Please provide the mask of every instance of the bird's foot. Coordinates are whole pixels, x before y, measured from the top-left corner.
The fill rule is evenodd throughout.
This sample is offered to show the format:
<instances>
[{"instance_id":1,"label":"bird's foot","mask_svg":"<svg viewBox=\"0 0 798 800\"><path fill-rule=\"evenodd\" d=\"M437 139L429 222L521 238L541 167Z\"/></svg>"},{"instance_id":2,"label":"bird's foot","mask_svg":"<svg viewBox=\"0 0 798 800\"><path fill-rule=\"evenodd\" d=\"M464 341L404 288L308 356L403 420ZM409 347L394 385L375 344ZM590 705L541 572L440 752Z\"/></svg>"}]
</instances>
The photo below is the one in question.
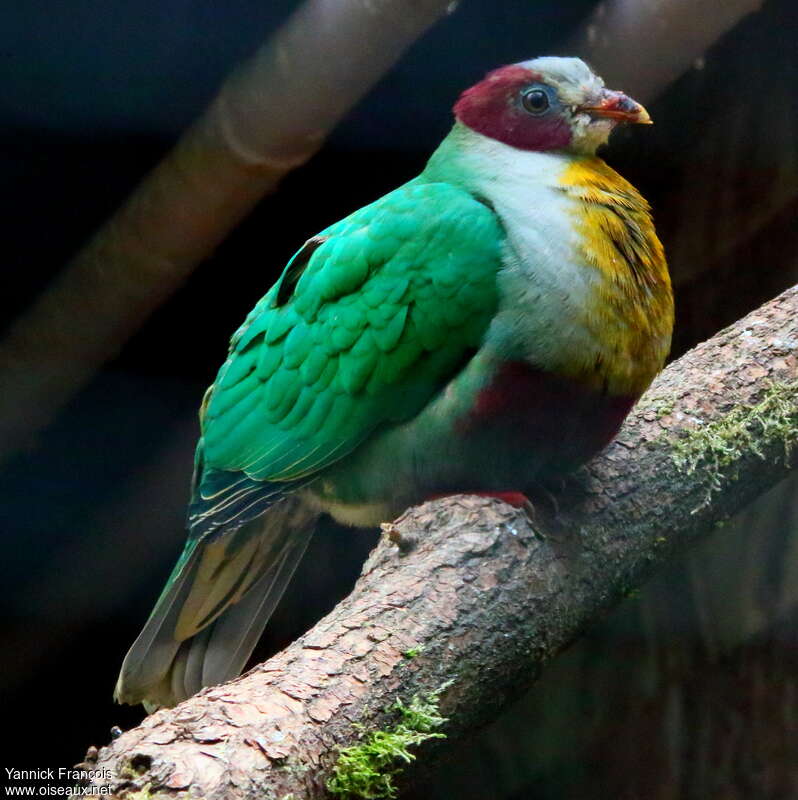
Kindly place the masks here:
<instances>
[{"instance_id":1,"label":"bird's foot","mask_svg":"<svg viewBox=\"0 0 798 800\"><path fill-rule=\"evenodd\" d=\"M550 509L550 514L553 514L554 518L558 518L560 514L560 506L556 495L553 491L542 484L537 484L530 492L535 498L535 505L548 505Z\"/></svg>"},{"instance_id":2,"label":"bird's foot","mask_svg":"<svg viewBox=\"0 0 798 800\"><path fill-rule=\"evenodd\" d=\"M431 495L425 498L428 501L450 497L460 494L466 494L481 497L498 499L516 508L525 508L530 505L530 501L524 493L508 491L506 492L487 492L469 491L465 492L438 494Z\"/></svg>"},{"instance_id":3,"label":"bird's foot","mask_svg":"<svg viewBox=\"0 0 798 800\"><path fill-rule=\"evenodd\" d=\"M506 491L508 492L475 492L476 496L495 498L500 500L515 508L523 510L525 514L530 521L534 522L536 517L536 510L535 505L527 495L521 492Z\"/></svg>"},{"instance_id":4,"label":"bird's foot","mask_svg":"<svg viewBox=\"0 0 798 800\"><path fill-rule=\"evenodd\" d=\"M470 491L457 494L466 494L479 497L492 498L500 500L515 508L522 509L531 522L535 520L535 506L531 500L523 492L513 491L503 491L489 492ZM453 496L452 494L437 494L426 497L426 500L433 500Z\"/></svg>"},{"instance_id":5,"label":"bird's foot","mask_svg":"<svg viewBox=\"0 0 798 800\"><path fill-rule=\"evenodd\" d=\"M476 496L495 498L500 500L514 507L526 509L531 506L531 502L527 496L521 492L516 492L509 491L505 492L473 492Z\"/></svg>"}]
</instances>

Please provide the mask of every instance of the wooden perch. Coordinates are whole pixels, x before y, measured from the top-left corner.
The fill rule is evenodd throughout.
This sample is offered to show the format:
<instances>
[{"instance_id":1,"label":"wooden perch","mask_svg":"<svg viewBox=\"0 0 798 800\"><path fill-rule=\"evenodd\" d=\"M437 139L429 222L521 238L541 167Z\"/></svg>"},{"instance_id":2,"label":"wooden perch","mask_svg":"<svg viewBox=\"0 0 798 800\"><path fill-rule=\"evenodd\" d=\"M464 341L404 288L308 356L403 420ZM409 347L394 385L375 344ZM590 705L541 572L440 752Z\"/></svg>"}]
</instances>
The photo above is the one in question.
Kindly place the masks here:
<instances>
[{"instance_id":1,"label":"wooden perch","mask_svg":"<svg viewBox=\"0 0 798 800\"><path fill-rule=\"evenodd\" d=\"M159 711L103 749L86 754L93 785L111 787L117 797L289 798L329 798L328 780L339 788L371 787L369 797L386 797L393 771L408 767L400 781L412 779L412 765L385 757L385 749L436 732L454 740L496 716L506 703L531 686L540 668L661 564L786 476L798 449L798 290L796 286L673 363L655 382L608 449L582 470L555 499L537 502L531 522L524 512L494 500L464 496L435 501L410 510L387 528L388 535L372 553L352 594L294 644L234 682L205 690L172 710ZM419 760L428 761L432 748L444 746L439 738L414 748ZM436 726L437 712L449 720Z\"/></svg>"},{"instance_id":2,"label":"wooden perch","mask_svg":"<svg viewBox=\"0 0 798 800\"><path fill-rule=\"evenodd\" d=\"M332 0L307 0L261 50L225 82L209 108L36 302L12 327L0 347L0 459L15 451L29 435L47 422L124 343L250 210L291 170L313 156L332 127L436 19L455 6L450 0L365 0L343 3Z\"/></svg>"}]
</instances>

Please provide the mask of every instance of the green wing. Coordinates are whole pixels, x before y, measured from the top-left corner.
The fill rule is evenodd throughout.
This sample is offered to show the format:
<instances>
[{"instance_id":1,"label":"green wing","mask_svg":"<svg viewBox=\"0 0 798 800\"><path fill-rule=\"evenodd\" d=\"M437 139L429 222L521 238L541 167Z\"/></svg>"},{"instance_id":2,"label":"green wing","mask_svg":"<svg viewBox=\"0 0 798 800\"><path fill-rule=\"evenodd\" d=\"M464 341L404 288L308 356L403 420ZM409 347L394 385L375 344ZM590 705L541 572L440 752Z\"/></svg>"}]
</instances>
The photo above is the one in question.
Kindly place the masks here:
<instances>
[{"instance_id":1,"label":"green wing","mask_svg":"<svg viewBox=\"0 0 798 800\"><path fill-rule=\"evenodd\" d=\"M467 193L449 184L411 182L314 236L291 260L279 280L257 305L231 340L230 353L204 403L202 451L204 471L218 475L219 471L237 472L238 481L288 482L306 479L349 453L380 425L398 423L413 417L447 381L479 345L497 304L496 274L499 268L503 234L494 212ZM200 478L199 493L208 500L217 491ZM236 492L236 481L227 481L229 491Z\"/></svg>"}]
</instances>

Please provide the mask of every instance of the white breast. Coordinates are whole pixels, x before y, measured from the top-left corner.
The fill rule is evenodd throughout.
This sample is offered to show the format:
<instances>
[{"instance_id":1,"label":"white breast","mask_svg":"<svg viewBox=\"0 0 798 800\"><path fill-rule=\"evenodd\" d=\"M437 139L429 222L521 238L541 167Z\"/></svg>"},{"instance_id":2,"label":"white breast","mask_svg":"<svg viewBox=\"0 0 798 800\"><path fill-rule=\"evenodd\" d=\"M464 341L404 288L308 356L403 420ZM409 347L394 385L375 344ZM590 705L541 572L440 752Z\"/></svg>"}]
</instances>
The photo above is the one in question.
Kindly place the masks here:
<instances>
[{"instance_id":1,"label":"white breast","mask_svg":"<svg viewBox=\"0 0 798 800\"><path fill-rule=\"evenodd\" d=\"M585 311L590 305L599 275L585 263L579 250L574 222L575 203L562 189L560 177L572 160L566 155L522 151L470 131L468 147L461 150L461 157L472 191L490 202L503 224L507 237L504 267L499 276L501 306L488 338L507 355L524 358L544 368L556 370L573 363L575 355L581 363L599 351L599 344L584 326Z\"/></svg>"}]
</instances>

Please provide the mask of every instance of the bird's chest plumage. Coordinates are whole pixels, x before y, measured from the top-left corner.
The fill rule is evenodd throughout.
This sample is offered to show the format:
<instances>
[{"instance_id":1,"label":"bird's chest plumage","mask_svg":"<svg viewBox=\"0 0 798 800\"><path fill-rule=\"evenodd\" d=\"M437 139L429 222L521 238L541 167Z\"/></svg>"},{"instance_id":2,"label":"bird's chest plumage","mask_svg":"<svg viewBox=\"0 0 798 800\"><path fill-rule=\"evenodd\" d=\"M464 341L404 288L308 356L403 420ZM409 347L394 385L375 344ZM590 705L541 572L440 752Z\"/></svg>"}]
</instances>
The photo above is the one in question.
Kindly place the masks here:
<instances>
[{"instance_id":1,"label":"bird's chest plumage","mask_svg":"<svg viewBox=\"0 0 798 800\"><path fill-rule=\"evenodd\" d=\"M575 379L610 395L640 395L662 366L669 347L673 316L672 298L664 255L653 228L647 205L638 192L599 159L577 159L535 154L541 161L540 171L525 183L519 176L492 185L490 197L507 233L503 269L498 276L501 298L500 309L488 334L488 343L507 359L525 361L534 368Z\"/></svg>"},{"instance_id":2,"label":"bird's chest plumage","mask_svg":"<svg viewBox=\"0 0 798 800\"><path fill-rule=\"evenodd\" d=\"M526 183L516 178L492 186L490 198L507 231L503 268L499 275L500 307L486 336L485 349L489 355L482 385L473 393L469 410L459 418L458 436L493 443L520 457L523 452L535 454L534 470L563 471L583 463L610 441L634 403L660 369L669 348L672 313L670 289L662 248L656 238L645 201L633 188L598 159L570 159L548 156L534 160L538 167Z\"/></svg>"}]
</instances>

